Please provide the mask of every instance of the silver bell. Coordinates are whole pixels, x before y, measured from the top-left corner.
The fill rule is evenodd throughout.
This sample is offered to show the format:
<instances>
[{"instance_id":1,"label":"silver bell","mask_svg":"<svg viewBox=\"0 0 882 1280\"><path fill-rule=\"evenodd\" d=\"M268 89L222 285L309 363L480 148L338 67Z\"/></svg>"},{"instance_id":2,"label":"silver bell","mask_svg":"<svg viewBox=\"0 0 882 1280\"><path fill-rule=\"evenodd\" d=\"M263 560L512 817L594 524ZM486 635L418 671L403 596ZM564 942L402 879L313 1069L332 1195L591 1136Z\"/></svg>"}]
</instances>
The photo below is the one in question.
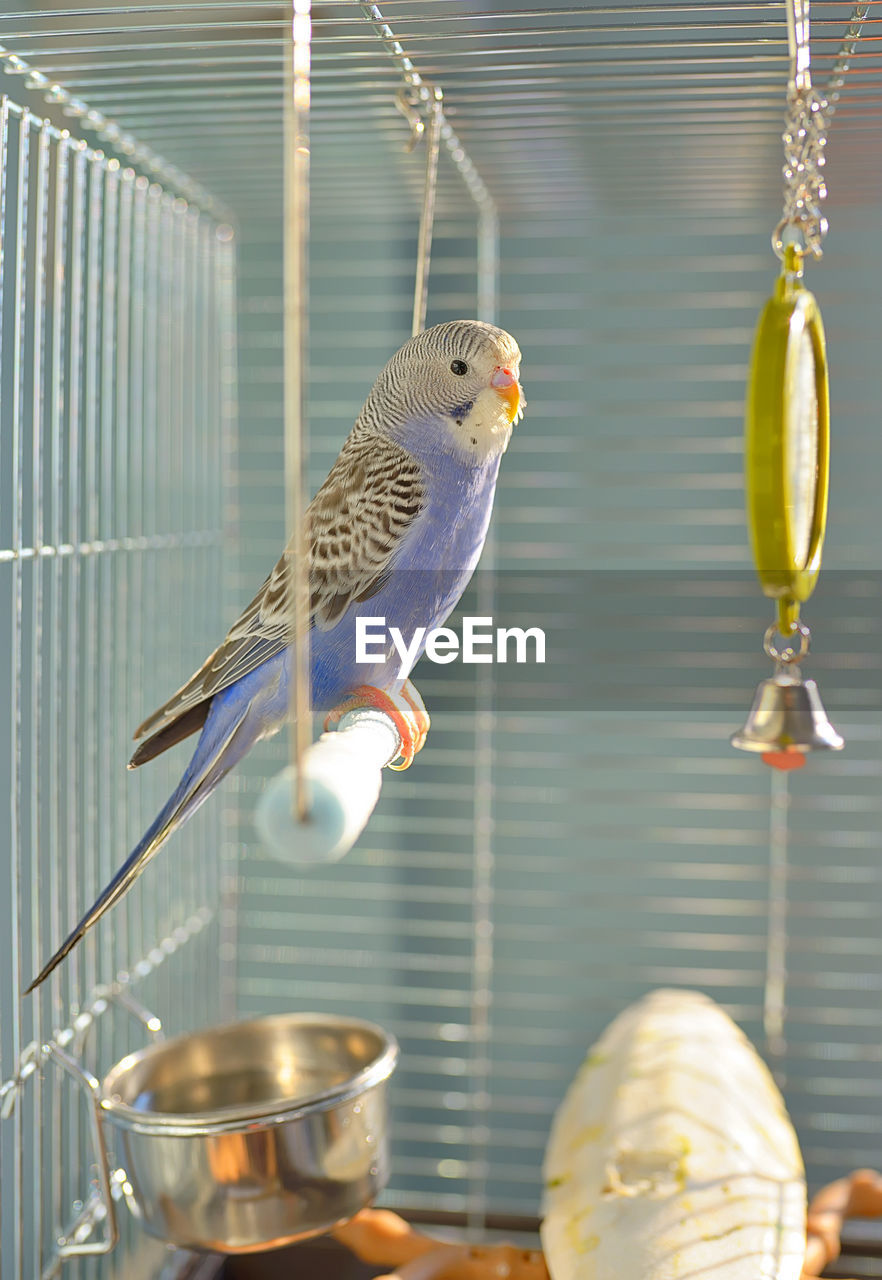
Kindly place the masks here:
<instances>
[{"instance_id":1,"label":"silver bell","mask_svg":"<svg viewBox=\"0 0 882 1280\"><path fill-rule=\"evenodd\" d=\"M761 753L766 763L782 769L802 766L806 752L819 750L841 750L845 742L829 721L814 679L803 679L797 667L780 670L757 686L752 706L744 727L730 737L731 745L743 750Z\"/></svg>"}]
</instances>

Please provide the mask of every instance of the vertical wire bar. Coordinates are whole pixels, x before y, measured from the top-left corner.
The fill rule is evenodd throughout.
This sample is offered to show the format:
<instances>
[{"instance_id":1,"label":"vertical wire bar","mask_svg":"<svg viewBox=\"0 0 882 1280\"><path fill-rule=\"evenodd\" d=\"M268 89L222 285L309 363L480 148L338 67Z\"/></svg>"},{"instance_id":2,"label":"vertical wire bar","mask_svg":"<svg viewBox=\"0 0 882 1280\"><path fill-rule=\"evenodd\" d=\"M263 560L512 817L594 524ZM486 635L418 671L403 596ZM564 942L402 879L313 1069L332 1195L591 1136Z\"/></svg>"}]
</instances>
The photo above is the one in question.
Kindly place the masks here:
<instances>
[{"instance_id":1,"label":"vertical wire bar","mask_svg":"<svg viewBox=\"0 0 882 1280\"><path fill-rule=\"evenodd\" d=\"M164 443L163 426L167 372L163 364L163 315L166 305L163 293L165 270L162 230L164 214L164 197L160 185L153 183L148 187L146 215L146 258L144 416L144 517L147 536L143 555L144 591L140 602L139 641L143 676L151 697L145 702L143 687L141 702L135 724L139 723L156 702L157 673L165 673L161 623L154 613L145 608L146 600L157 601L172 584L163 588L157 538L164 528L159 477L161 473ZM138 816L138 828L142 827L148 814L156 811L165 783L165 760L161 758L158 769L146 773L139 769L142 806ZM129 941L135 955L144 956L148 947L140 890L127 895L129 915ZM138 832L131 830L131 837L136 840Z\"/></svg>"},{"instance_id":2,"label":"vertical wire bar","mask_svg":"<svg viewBox=\"0 0 882 1280\"><path fill-rule=\"evenodd\" d=\"M142 501L144 448L142 407L144 338L143 294L136 303L137 291L149 266L145 259L146 211L149 182L127 167L117 171L116 243L117 251L115 315L115 451L108 463L107 486L113 496L114 534L126 550L116 556L107 583L115 622L112 673L108 713L113 744L120 743L121 751L113 754L115 807L119 816L116 832L117 863L127 856L132 843L141 835L140 785L133 793L131 772L125 767L132 733L143 718L134 704L143 700L142 672L134 677L145 603L141 577L132 591L133 576L142 574L145 551L133 540L144 530ZM140 958L131 930L133 914L131 903L120 909L114 927L120 971L136 976L135 965ZM138 1236L135 1224L127 1216L126 1227L128 1239Z\"/></svg>"},{"instance_id":3,"label":"vertical wire bar","mask_svg":"<svg viewBox=\"0 0 882 1280\"><path fill-rule=\"evenodd\" d=\"M79 796L80 776L78 745L81 729L79 711L80 655L80 568L82 533L80 470L81 460L81 375L82 353L83 263L85 240L86 157L84 145L75 141L71 143L73 168L70 214L70 324L67 349L66 455L67 461L68 540L73 549L68 566L68 615L62 739L66 746L65 829L67 845L63 862L67 871L66 901L78 915L84 905L81 885L84 867L82 812ZM74 1175L84 1146L80 1107L68 1107L69 1177ZM82 951L77 946L67 960L71 1017L80 1011L82 991ZM62 1205L62 1212L68 1217L71 1205Z\"/></svg>"},{"instance_id":4,"label":"vertical wire bar","mask_svg":"<svg viewBox=\"0 0 882 1280\"><path fill-rule=\"evenodd\" d=\"M162 281L162 246L163 194L158 184L150 184L146 194L145 227L145 335L143 391L143 432L145 447L143 458L143 517L145 534L151 537L160 532L161 511L158 479L162 449L162 431L160 394L165 373L160 366L160 338L163 322L160 290ZM153 670L162 669L163 650L158 619L143 607L143 602L160 600L168 588L161 586L159 552L145 548L142 564L143 582L142 606L137 635L142 697L145 689L148 658ZM128 895L129 925L129 940L134 957L144 955L145 937L139 895ZM148 775L147 786L142 781L140 796L151 803L158 798L158 790L164 781L162 771ZM136 721L141 720L151 707L141 706Z\"/></svg>"},{"instance_id":5,"label":"vertical wire bar","mask_svg":"<svg viewBox=\"0 0 882 1280\"><path fill-rule=\"evenodd\" d=\"M204 217L200 223L199 260L200 268L198 302L201 345L197 358L204 371L198 415L199 466L202 485L202 526L209 534L201 559L204 594L203 617L212 628L219 603L208 588L222 576L224 563L218 539L219 509L223 502L223 479L222 460L225 430L220 407L220 385L222 353L221 335L215 322L213 284L215 254L220 248L217 225ZM213 810L211 831L214 874L214 943L201 946L206 965L211 966L212 955L219 957L219 969L215 967L216 985L215 1017L223 1019L228 967L222 955L222 918L226 875L225 822L226 803L219 796Z\"/></svg>"},{"instance_id":6,"label":"vertical wire bar","mask_svg":"<svg viewBox=\"0 0 882 1280\"><path fill-rule=\"evenodd\" d=\"M469 1170L466 1208L468 1229L479 1235L486 1227L489 1166L488 1149L492 1069L490 1060L492 991L494 967L493 929L494 889L494 780L496 715L495 710L496 684L493 664L480 665L476 677L473 824L472 990L470 1004L470 1074L472 1082ZM499 226L495 209L485 207L479 213L477 243L477 306L479 319L495 325L498 321L499 264ZM496 546L495 521L491 518L477 578L477 606L480 616L493 617L496 611Z\"/></svg>"},{"instance_id":7,"label":"vertical wire bar","mask_svg":"<svg viewBox=\"0 0 882 1280\"><path fill-rule=\"evenodd\" d=\"M498 324L499 310L500 246L499 218L494 206L485 204L480 208L478 220L477 243L477 318L492 324Z\"/></svg>"},{"instance_id":8,"label":"vertical wire bar","mask_svg":"<svg viewBox=\"0 0 882 1280\"><path fill-rule=\"evenodd\" d=\"M0 95L0 373L3 368L4 345L3 341L6 255L5 250L6 237L7 183L9 152L9 105L6 95ZM2 1196L0 1196L0 1277L2 1277L3 1265L2 1257L3 1221ZM14 1065L10 1071L5 1071L5 1064L0 1063L0 1077L11 1076ZM2 1160L2 1145L0 1145L0 1160ZM16 1060L13 1054L13 1065Z\"/></svg>"},{"instance_id":9,"label":"vertical wire bar","mask_svg":"<svg viewBox=\"0 0 882 1280\"><path fill-rule=\"evenodd\" d=\"M181 594L184 583L178 539L183 517L181 498L184 486L182 473L180 401L182 324L180 313L181 272L179 199L168 196L165 203L166 224L164 252L167 260L165 303L164 307L167 341L165 353L167 377L165 451L158 482L166 500L165 530L169 548L161 553L160 572L162 581L173 584L173 590ZM164 857L152 885L145 886L143 901L153 900L153 917L148 926L148 944L154 947L158 939L157 922L168 920L171 892L168 857ZM184 635L182 611L178 610L163 631L167 688L176 688L177 661ZM167 761L167 791L174 785L171 761ZM192 831L183 838L187 844L192 835Z\"/></svg>"},{"instance_id":10,"label":"vertical wire bar","mask_svg":"<svg viewBox=\"0 0 882 1280\"><path fill-rule=\"evenodd\" d=\"M83 445L84 493L83 534L90 551L84 558L82 598L85 616L84 639L83 704L85 723L79 745L83 755L84 773L82 792L84 834L83 843L84 862L81 889L85 906L96 899L99 888L100 841L97 792L99 768L97 711L98 691L98 631L106 633L108 620L100 605L97 581L102 570L97 547L100 535L100 520L98 486L98 357L101 208L103 174L99 162L90 159L87 170L86 283L85 287ZM93 929L82 942L85 990L92 991L97 981L97 937ZM105 270L105 284L111 272Z\"/></svg>"},{"instance_id":11,"label":"vertical wire bar","mask_svg":"<svg viewBox=\"0 0 882 1280\"><path fill-rule=\"evenodd\" d=\"M44 741L42 732L44 721L42 708L44 529L44 427L45 405L44 363L45 357L47 284L46 273L49 191L49 138L46 121L41 121L39 127L36 186L34 319L32 390L32 488L34 572L32 611L31 796L31 824L32 864L38 871L31 893L31 972L38 973L43 946L41 919L41 895L36 887L43 882L42 870L44 862L41 809ZM33 1194L34 1242L38 1255L38 1267L41 1272L45 1261L43 1232L44 1194L44 1175L43 1086L38 1073L34 1081L34 1108L37 1124L34 1145L35 1156ZM39 1034L41 997L31 1003L35 1037Z\"/></svg>"},{"instance_id":12,"label":"vertical wire bar","mask_svg":"<svg viewBox=\"0 0 882 1280\"><path fill-rule=\"evenodd\" d=\"M203 641L202 630L214 615L208 583L216 580L212 571L213 545L207 534L213 523L210 508L210 484L213 479L208 450L208 423L212 422L219 433L220 427L218 416L211 417L209 389L214 367L209 341L209 317L206 311L209 224L207 219L197 217L193 219L191 287L193 350L191 425L193 450L194 526L206 535L202 544L193 549L193 562L197 583L197 639ZM206 839L212 884L210 901L213 915L212 931L216 931L219 908L219 884L221 875L220 814L222 803L219 796L212 807ZM210 989L208 965L209 944L204 936L197 943L198 982L206 990ZM212 1005L212 1017L218 1017L219 975Z\"/></svg>"},{"instance_id":13,"label":"vertical wire bar","mask_svg":"<svg viewBox=\"0 0 882 1280\"><path fill-rule=\"evenodd\" d=\"M311 0L294 0L285 61L284 154L284 415L286 514L291 539L286 548L291 596L292 697L289 702L290 748L293 777L292 810L297 820L306 822L309 810L308 784L300 765L311 742L309 630L305 623L309 613L308 532L306 528L306 441L308 337L309 133L311 58ZM304 621L299 635L297 631L298 621Z\"/></svg>"},{"instance_id":14,"label":"vertical wire bar","mask_svg":"<svg viewBox=\"0 0 882 1280\"><path fill-rule=\"evenodd\" d=\"M127 530L129 473L132 465L130 450L129 385L132 357L130 336L132 231L134 182L133 170L114 168L111 173L113 195L110 228L114 289L108 300L112 340L104 354L111 367L108 377L108 393L112 440L105 450L104 481L107 527L116 539L123 540ZM108 746L115 745L125 702L126 665L125 620L131 606L120 586L126 575L129 557L138 553L123 549L116 553L106 567L104 582L112 635L108 637ZM125 760L117 758L114 750L108 763L113 772L114 808L118 817L114 830L115 866L127 857L130 807ZM112 929L122 966L128 968L134 958L127 911L115 907Z\"/></svg>"},{"instance_id":15,"label":"vertical wire bar","mask_svg":"<svg viewBox=\"0 0 882 1280\"><path fill-rule=\"evenodd\" d=\"M433 235L442 116L440 91L436 89L425 133L425 171L423 197L418 237L413 311L412 318L412 336L422 331L425 327L427 311L430 260Z\"/></svg>"},{"instance_id":16,"label":"vertical wire bar","mask_svg":"<svg viewBox=\"0 0 882 1280\"><path fill-rule=\"evenodd\" d=\"M782 1063L787 1047L784 1030L786 1012L788 901L788 856L790 792L788 775L782 771L771 770L770 829L766 969L763 1010L763 1023L768 1054Z\"/></svg>"},{"instance_id":17,"label":"vertical wire bar","mask_svg":"<svg viewBox=\"0 0 882 1280\"><path fill-rule=\"evenodd\" d=\"M185 374L185 400L187 491L186 508L189 512L190 536L185 544L189 604L188 641L191 646L200 645L206 602L203 590L203 567L204 549L199 540L204 529L199 440L197 421L202 372L200 368L198 296L199 274L199 212L191 206L185 215L185 331L186 335ZM186 897L177 902L176 930L199 911L215 908L216 851L210 848L215 805L203 816L202 837L195 841L194 855L186 860ZM189 970L195 978L187 990L187 1006L183 1012L190 1026L213 1017L212 1003L205 999L211 990L203 966L205 935L193 941ZM196 996L197 985L202 992L201 1011Z\"/></svg>"},{"instance_id":18,"label":"vertical wire bar","mask_svg":"<svg viewBox=\"0 0 882 1280\"><path fill-rule=\"evenodd\" d=\"M177 199L174 206L174 273L176 325L178 336L175 345L176 370L174 394L176 426L173 437L177 456L173 464L178 481L175 527L177 546L174 552L181 594L188 604L179 613L173 660L182 680L186 674L180 667L193 641L192 630L196 612L191 582L188 533L196 526L190 497L194 480L190 450L188 403L188 387L193 374L192 357L192 335L189 331L188 299L190 283L189 241L190 225L189 207L185 201ZM185 829L182 845L163 854L161 875L165 906L165 933L169 934L187 918L187 910L192 901L197 859L201 862L203 854L197 835L201 824L193 823ZM179 994L174 1002L178 1017L194 1025L192 1008Z\"/></svg>"},{"instance_id":19,"label":"vertical wire bar","mask_svg":"<svg viewBox=\"0 0 882 1280\"><path fill-rule=\"evenodd\" d=\"M65 403L65 383L64 379L66 294L65 245L68 207L69 139L63 135L57 143L55 181L53 198L52 365L50 378L51 516L51 542L57 548L52 567L51 590L50 672L51 680L48 727L51 798L49 809L49 888L51 937L60 939L65 923L62 908L61 868L62 860L61 833L64 828L62 820L61 758L60 742L62 730L61 709L63 692L62 595L64 560L60 553L63 537L63 418ZM53 1182L51 1207L53 1234L60 1234L63 1202L62 1086L61 1072L52 1072L52 1104L50 1113L55 1154L52 1164ZM64 1026L63 979L61 969L56 969L50 978L52 1026Z\"/></svg>"},{"instance_id":20,"label":"vertical wire bar","mask_svg":"<svg viewBox=\"0 0 882 1280\"><path fill-rule=\"evenodd\" d=\"M67 745L66 813L68 817L67 830L74 847L68 848L65 863L68 873L68 902L74 904L75 913L84 906L82 888L83 858L79 788L78 752L71 749L79 740L78 698L80 669L79 637L80 629L80 565L82 537L80 481L81 445L80 439L82 350L83 266L85 222L86 168L85 146L74 141L70 250L70 327L68 347L67 453L68 469L68 540L73 548L69 566L67 673L65 696L66 721L62 739ZM82 952L76 947L68 959L72 1010L79 1010L82 985ZM79 1143L74 1141L72 1150L79 1151ZM79 1109L72 1109L72 1115L78 1117Z\"/></svg>"},{"instance_id":21,"label":"vertical wire bar","mask_svg":"<svg viewBox=\"0 0 882 1280\"><path fill-rule=\"evenodd\" d=\"M191 521L187 511L187 496L193 478L187 471L186 433L186 392L189 342L187 332L187 202L177 198L171 203L170 239L168 249L171 261L169 307L168 316L172 338L170 349L170 413L169 458L164 483L169 483L172 502L169 529L175 541L165 558L167 568L173 572L177 590L187 599L187 608L177 610L176 627L168 627L170 689L178 687L187 673L179 671L182 658L188 651L193 610L188 590L187 557L185 533ZM187 900L193 860L197 855L195 835L197 824L191 824L185 831L177 848L164 853L154 873L154 890L159 908L157 923L166 931L182 920L179 908ZM187 1017L188 1013L176 1000L177 1017ZM154 935L157 941L163 935L157 930Z\"/></svg>"},{"instance_id":22,"label":"vertical wire bar","mask_svg":"<svg viewBox=\"0 0 882 1280\"><path fill-rule=\"evenodd\" d=\"M123 670L128 667L128 615L131 604L122 589L133 557L141 560L143 555L124 539L132 527L131 491L133 466L140 472L141 456L133 457L130 383L140 363L140 354L132 345L132 269L134 226L134 195L137 181L132 169L114 165L110 173L108 230L111 238L108 251L113 267L113 291L109 295L110 325L105 355L108 365L108 411L114 434L104 452L104 487L108 525L120 550L106 568L105 586L114 633L109 638L108 667L109 674L108 709L109 740L117 744L121 731L132 731L131 721L120 715L124 698L120 698L120 682L124 681ZM129 809L128 772L125 768L125 755L113 753L114 781L109 791L116 797L116 821L114 829L114 868L129 854ZM131 927L132 913L131 904L116 907L112 930L115 948L114 972L136 975L137 952L133 950ZM130 1239L134 1229L126 1216L124 1230Z\"/></svg>"},{"instance_id":23,"label":"vertical wire bar","mask_svg":"<svg viewBox=\"0 0 882 1280\"><path fill-rule=\"evenodd\" d=\"M172 434L173 434L175 347L174 269L174 199L166 193L160 193L158 204L158 256L159 272L156 318L157 384L155 437L157 444L153 485L158 534L167 539L175 524L175 487L180 484L180 477L174 468ZM154 599L160 599L165 592L180 590L177 561L173 552L165 548L152 552L155 588ZM149 895L141 885L139 893L141 908L141 933L145 948L152 950L156 942L156 920L162 912L158 902L164 885L155 881L152 913ZM159 657L163 683L173 689L172 661L175 641L173 619L164 618L154 651ZM167 756L164 761L163 794L155 808L174 784Z\"/></svg>"},{"instance_id":24,"label":"vertical wire bar","mask_svg":"<svg viewBox=\"0 0 882 1280\"><path fill-rule=\"evenodd\" d=\"M147 311L147 220L149 183L145 176L136 178L133 195L132 234L131 365L129 383L129 406L131 441L128 483L127 529L136 546L146 535L144 515L145 426L145 358L148 322ZM121 604L120 635L125 648L121 667L123 697L112 702L113 717L122 716L130 733L143 718L144 673L142 624L137 615L136 603L145 600L145 550L138 550L125 557ZM123 814L140 813L140 774L136 771L125 777L120 769L118 784L126 801ZM117 937L117 969L126 970L135 958L122 950L127 930L121 930ZM128 820L117 826L118 839L124 842L128 834ZM130 922L131 912L127 908L124 920Z\"/></svg>"},{"instance_id":25,"label":"vertical wire bar","mask_svg":"<svg viewBox=\"0 0 882 1280\"><path fill-rule=\"evenodd\" d=\"M236 246L232 227L225 225L218 228L213 245L212 294L212 311L216 350L219 354L217 397L222 436L221 448L217 453L217 493L221 495L220 521L222 525L224 561L231 559L238 570L237 445ZM238 916L238 845L236 839L240 807L228 804L224 811L224 878L221 889L220 955L221 961L221 1011L226 1016L235 1016L238 1001L236 960ZM234 573L225 579L236 581L238 575Z\"/></svg>"},{"instance_id":26,"label":"vertical wire bar","mask_svg":"<svg viewBox=\"0 0 882 1280\"><path fill-rule=\"evenodd\" d=\"M16 557L12 564L11 661L11 750L12 775L10 850L11 980L13 991L13 1059L16 1069L21 1055L23 1030L22 981L22 841L21 837L22 779L22 710L21 706L23 591L21 559ZM12 548L20 553L22 545L24 463L22 417L25 369L22 352L26 321L25 258L27 246L30 114L26 108L19 119L17 183L15 197L15 255L13 269L13 364L11 425L13 470L12 513ZM15 1225L16 1252L14 1274L24 1274L24 1167L22 1106L17 1105L13 1114L14 1167L16 1172L11 1208Z\"/></svg>"},{"instance_id":27,"label":"vertical wire bar","mask_svg":"<svg viewBox=\"0 0 882 1280\"><path fill-rule=\"evenodd\" d=\"M202 217L198 224L199 235L195 250L198 267L195 297L197 334L199 338L193 355L202 374L198 387L195 425L200 502L199 527L205 531L205 540L197 561L202 594L200 612L200 626L207 630L203 647L207 648L213 635L218 612L223 619L222 598L211 592L209 584L218 582L222 570L218 547L216 510L221 498L217 460L222 448L222 426L214 391L218 382L220 353L218 337L213 331L210 309L210 246L216 243L216 225L213 219ZM212 809L208 834L213 882L211 934L200 942L206 981L213 969L214 987L213 1016L219 1019L222 975L217 963L220 937L221 890L224 875L223 854L223 800L219 795Z\"/></svg>"},{"instance_id":28,"label":"vertical wire bar","mask_svg":"<svg viewBox=\"0 0 882 1280\"><path fill-rule=\"evenodd\" d=\"M89 253L90 275L94 265L97 275L94 298L95 312L89 359L95 370L96 404L94 416L94 436L89 463L94 481L87 499L92 511L97 551L90 558L91 582L95 603L91 627L86 621L87 664L95 663L94 694L90 715L93 747L89 793L92 799L88 843L97 894L106 882L105 872L112 840L112 830L106 798L111 764L104 716L109 670L107 655L108 638L114 631L114 620L109 610L103 587L104 576L113 557L108 548L101 487L104 440L104 411L101 391L103 383L104 286L106 281L104 224L108 185L108 163L101 153L90 156L91 181L90 198L90 234L93 242ZM109 947L104 929L91 930L91 953L87 953L90 970L87 988L91 993L95 985L108 979ZM99 1018L90 1036L95 1067L115 1059L109 1056L112 1018ZM86 1264L90 1274L100 1275L100 1262L91 1258Z\"/></svg>"},{"instance_id":29,"label":"vertical wire bar","mask_svg":"<svg viewBox=\"0 0 882 1280\"><path fill-rule=\"evenodd\" d=\"M211 611L207 590L207 545L204 540L208 525L205 509L206 496L202 444L205 405L202 393L206 374L201 343L203 318L200 312L200 290L202 282L201 244L204 222L196 208L191 207L186 214L187 272L186 309L187 358L185 367L187 392L186 415L190 528L196 536L187 548L188 581L193 585L191 591L190 643L202 648L202 629ZM188 860L188 900L178 906L177 928L201 911L210 909L213 918L217 909L218 851L215 836L218 806L216 802L203 820L204 837L199 841L198 856ZM210 1009L205 1008L205 996L214 986L205 967L207 956L206 938L203 934L194 944L192 970L196 979L189 987L188 1025L198 1025L215 1016L213 1002Z\"/></svg>"},{"instance_id":30,"label":"vertical wire bar","mask_svg":"<svg viewBox=\"0 0 882 1280\"><path fill-rule=\"evenodd\" d=\"M102 281L100 344L101 414L97 485L99 490L100 540L111 540L116 532L112 482L114 447L116 432L114 392L117 249L117 217L119 182L119 164L112 159L105 165L101 236ZM100 820L102 833L99 863L99 879L102 885L109 881L124 850L118 847L120 828L124 830L125 796L121 794L117 764L110 751L114 738L112 716L115 665L120 621L111 594L105 587L117 556L102 556L100 586L103 625L102 646L102 709L100 738L102 743ZM125 929L112 929L110 976L115 974Z\"/></svg>"},{"instance_id":31,"label":"vertical wire bar","mask_svg":"<svg viewBox=\"0 0 882 1280\"><path fill-rule=\"evenodd\" d=\"M196 417L199 372L196 335L197 316L196 291L198 280L198 239L199 217L196 208L188 207L183 217L184 254L183 303L185 345L184 350L183 418L185 426L184 459L186 483L183 499L186 527L182 550L182 566L189 589L187 595L189 606L186 628L187 645L194 648L198 645L203 618L200 570L202 555L198 540L203 528ZM214 881L216 865L210 846L214 805L201 821L201 828L194 828L190 856L186 858L183 895L176 891L174 927L180 927L201 911L214 909ZM201 1016L195 997L194 985L189 989L190 1007L185 1012L192 1026ZM193 963L200 972L204 937L194 943ZM203 995L201 1019L203 1023L210 1014ZM183 646L178 661L186 658L187 648Z\"/></svg>"}]
</instances>

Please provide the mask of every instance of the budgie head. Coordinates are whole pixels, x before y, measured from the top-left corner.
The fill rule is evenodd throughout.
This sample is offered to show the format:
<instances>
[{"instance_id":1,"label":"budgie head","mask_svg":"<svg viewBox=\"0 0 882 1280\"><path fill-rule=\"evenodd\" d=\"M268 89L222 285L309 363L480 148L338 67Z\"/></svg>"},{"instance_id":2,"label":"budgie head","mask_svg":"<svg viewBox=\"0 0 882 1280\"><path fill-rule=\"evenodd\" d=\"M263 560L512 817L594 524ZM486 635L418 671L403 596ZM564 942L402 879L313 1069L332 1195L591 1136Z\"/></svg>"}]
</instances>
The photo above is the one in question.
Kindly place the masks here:
<instances>
[{"instance_id":1,"label":"budgie head","mask_svg":"<svg viewBox=\"0 0 882 1280\"><path fill-rule=\"evenodd\" d=\"M500 455L507 446L513 424L521 417L525 402L519 380L520 351L514 337L498 327L476 320L458 320L434 326L412 337L389 361L374 386L360 416L360 425L387 435L414 452L450 452L479 463Z\"/></svg>"}]
</instances>

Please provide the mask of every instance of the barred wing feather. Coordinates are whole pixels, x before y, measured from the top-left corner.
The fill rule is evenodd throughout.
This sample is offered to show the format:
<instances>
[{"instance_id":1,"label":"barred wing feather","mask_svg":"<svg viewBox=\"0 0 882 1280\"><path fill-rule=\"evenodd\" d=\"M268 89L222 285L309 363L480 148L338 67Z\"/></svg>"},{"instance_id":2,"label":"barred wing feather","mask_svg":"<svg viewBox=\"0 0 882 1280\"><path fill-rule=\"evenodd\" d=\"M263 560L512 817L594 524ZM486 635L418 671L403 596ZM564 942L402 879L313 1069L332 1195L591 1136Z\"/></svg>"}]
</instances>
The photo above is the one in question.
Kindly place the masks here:
<instances>
[{"instance_id":1,"label":"barred wing feather","mask_svg":"<svg viewBox=\"0 0 882 1280\"><path fill-rule=\"evenodd\" d=\"M383 438L352 435L308 509L310 544L310 626L324 631L334 627L352 603L369 599L386 579L404 534L423 507L424 494L418 463L404 450ZM135 739L160 734L283 649L290 642L290 580L287 557L284 553L258 592L230 630L224 641L206 660L202 667L161 707L138 727Z\"/></svg>"}]
</instances>

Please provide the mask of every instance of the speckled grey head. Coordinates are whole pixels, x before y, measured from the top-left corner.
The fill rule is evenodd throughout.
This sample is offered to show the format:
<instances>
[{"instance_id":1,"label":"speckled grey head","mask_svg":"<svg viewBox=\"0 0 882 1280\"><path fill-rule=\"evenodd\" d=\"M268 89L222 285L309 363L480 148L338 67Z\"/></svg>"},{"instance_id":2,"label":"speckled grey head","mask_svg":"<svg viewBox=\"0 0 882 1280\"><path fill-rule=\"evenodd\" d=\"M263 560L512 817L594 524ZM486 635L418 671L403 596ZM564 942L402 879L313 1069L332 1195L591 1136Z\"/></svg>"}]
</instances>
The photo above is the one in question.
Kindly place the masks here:
<instances>
[{"instance_id":1,"label":"speckled grey head","mask_svg":"<svg viewBox=\"0 0 882 1280\"><path fill-rule=\"evenodd\" d=\"M477 320L459 320L436 325L412 337L389 361L375 383L358 421L361 428L381 432L406 445L416 432L433 431L439 445L480 458L505 451L513 423L519 419L525 402L519 380L521 354L515 339L503 329Z\"/></svg>"}]
</instances>

